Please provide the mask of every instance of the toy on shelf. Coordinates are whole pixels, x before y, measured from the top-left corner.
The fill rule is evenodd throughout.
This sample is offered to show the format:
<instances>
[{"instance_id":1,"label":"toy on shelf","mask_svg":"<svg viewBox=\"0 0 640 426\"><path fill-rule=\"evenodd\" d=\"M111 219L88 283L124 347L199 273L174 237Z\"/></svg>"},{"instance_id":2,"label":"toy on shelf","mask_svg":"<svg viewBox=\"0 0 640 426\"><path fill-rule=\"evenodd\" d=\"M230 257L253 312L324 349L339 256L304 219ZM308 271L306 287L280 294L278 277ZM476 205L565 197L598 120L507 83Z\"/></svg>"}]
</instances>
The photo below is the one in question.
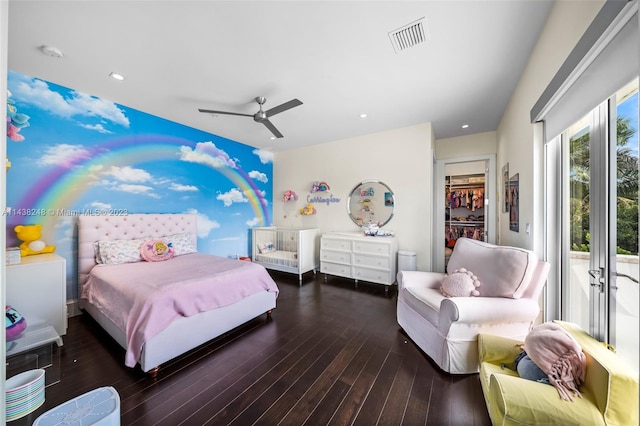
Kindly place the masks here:
<instances>
[{"instance_id":1,"label":"toy on shelf","mask_svg":"<svg viewBox=\"0 0 640 426\"><path fill-rule=\"evenodd\" d=\"M23 242L19 246L20 248L21 256L34 255L34 254L51 253L55 251L56 246L47 246L44 242L40 240L41 236L42 225L38 224L32 225L18 225L14 227L14 230L18 239Z\"/></svg>"},{"instance_id":2,"label":"toy on shelf","mask_svg":"<svg viewBox=\"0 0 640 426\"><path fill-rule=\"evenodd\" d=\"M9 341L14 340L20 337L20 336L26 328L27 324L25 319L20 313L10 306L5 306L5 324L6 340Z\"/></svg>"},{"instance_id":3,"label":"toy on shelf","mask_svg":"<svg viewBox=\"0 0 640 426\"><path fill-rule=\"evenodd\" d=\"M311 193L328 191L330 188L327 182L323 181L317 181L312 184L312 186Z\"/></svg>"},{"instance_id":4,"label":"toy on shelf","mask_svg":"<svg viewBox=\"0 0 640 426\"><path fill-rule=\"evenodd\" d=\"M7 123L7 136L11 141L20 142L24 141L24 136L18 133L21 129L29 126L29 121L30 117L28 115L18 112L13 99L11 99L11 92L7 90L7 113L6 117Z\"/></svg>"},{"instance_id":5,"label":"toy on shelf","mask_svg":"<svg viewBox=\"0 0 640 426\"><path fill-rule=\"evenodd\" d=\"M370 188L364 188L360 189L360 191L359 195L361 196L365 196L370 197L374 196L375 191L373 187L368 187Z\"/></svg>"},{"instance_id":6,"label":"toy on shelf","mask_svg":"<svg viewBox=\"0 0 640 426\"><path fill-rule=\"evenodd\" d=\"M303 207L300 211L300 214L305 215L312 215L316 214L316 210L313 205L314 204L310 203L306 205L308 206Z\"/></svg>"},{"instance_id":7,"label":"toy on shelf","mask_svg":"<svg viewBox=\"0 0 640 426\"><path fill-rule=\"evenodd\" d=\"M283 195L282 200L283 202L296 201L298 200L298 197L296 193L292 190L286 190Z\"/></svg>"}]
</instances>

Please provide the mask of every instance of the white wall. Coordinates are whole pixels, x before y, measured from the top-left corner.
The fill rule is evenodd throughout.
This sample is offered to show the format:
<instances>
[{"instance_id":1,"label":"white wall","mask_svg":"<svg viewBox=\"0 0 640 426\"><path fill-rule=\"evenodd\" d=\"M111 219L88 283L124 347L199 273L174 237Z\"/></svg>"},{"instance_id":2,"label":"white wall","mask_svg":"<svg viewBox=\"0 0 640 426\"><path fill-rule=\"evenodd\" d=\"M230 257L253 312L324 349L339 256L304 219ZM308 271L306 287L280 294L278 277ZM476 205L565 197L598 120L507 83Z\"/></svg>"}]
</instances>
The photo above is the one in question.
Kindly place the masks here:
<instances>
[{"instance_id":1,"label":"white wall","mask_svg":"<svg viewBox=\"0 0 640 426\"><path fill-rule=\"evenodd\" d=\"M489 154L495 154L497 147L497 137L496 132L484 132L458 137L435 140L435 155L437 160L453 158L468 157Z\"/></svg>"},{"instance_id":2,"label":"white wall","mask_svg":"<svg viewBox=\"0 0 640 426\"><path fill-rule=\"evenodd\" d=\"M498 157L497 166L499 170L508 162L510 175L519 174L520 202L520 232L509 231L509 217L507 213L500 213L499 242L504 245L512 245L534 250L541 255L544 234L543 173L543 150L542 129L540 124L533 125L530 121L530 111L535 103L603 5L604 1L556 1L518 85L505 111L497 130ZM531 223L531 234L527 235L524 228L527 223Z\"/></svg>"},{"instance_id":3,"label":"white wall","mask_svg":"<svg viewBox=\"0 0 640 426\"><path fill-rule=\"evenodd\" d=\"M359 230L348 216L346 204L349 193L360 181L374 179L384 182L393 190L395 198L395 216L383 229L395 232L399 242L399 249L416 252L417 269L422 270L431 269L432 221L433 130L430 123L418 125L284 152L275 152L273 179L274 203L273 207L274 225L286 227L318 227L322 232ZM312 216L303 216L298 213L310 195L332 196L341 200L337 203L313 204L318 212ZM326 181L330 187L329 192L309 194L313 181ZM294 190L299 197L298 203L282 202L281 197L285 190Z\"/></svg>"}]
</instances>

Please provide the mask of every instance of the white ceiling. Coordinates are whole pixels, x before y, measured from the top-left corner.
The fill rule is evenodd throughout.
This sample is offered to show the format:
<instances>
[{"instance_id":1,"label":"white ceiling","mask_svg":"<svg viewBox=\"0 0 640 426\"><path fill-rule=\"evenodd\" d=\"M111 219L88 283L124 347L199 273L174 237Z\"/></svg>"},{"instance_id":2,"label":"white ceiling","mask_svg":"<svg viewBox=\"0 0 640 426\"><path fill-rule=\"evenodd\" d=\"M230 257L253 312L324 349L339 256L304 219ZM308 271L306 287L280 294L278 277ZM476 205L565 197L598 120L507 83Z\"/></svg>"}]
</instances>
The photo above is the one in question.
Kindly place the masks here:
<instances>
[{"instance_id":1,"label":"white ceiling","mask_svg":"<svg viewBox=\"0 0 640 426\"><path fill-rule=\"evenodd\" d=\"M282 151L431 121L437 139L495 130L553 3L547 0L455 1L146 1L56 1L9 0L9 69L259 148ZM248 117L202 114L197 108L234 111L253 115L258 109L254 97L266 96L265 110L298 97L304 104L272 117L271 121L285 137L271 141L269 129ZM425 16L428 41L396 54L387 33ZM64 58L47 57L39 50L44 44L62 50ZM112 70L127 77L120 83L107 76Z\"/></svg>"}]
</instances>

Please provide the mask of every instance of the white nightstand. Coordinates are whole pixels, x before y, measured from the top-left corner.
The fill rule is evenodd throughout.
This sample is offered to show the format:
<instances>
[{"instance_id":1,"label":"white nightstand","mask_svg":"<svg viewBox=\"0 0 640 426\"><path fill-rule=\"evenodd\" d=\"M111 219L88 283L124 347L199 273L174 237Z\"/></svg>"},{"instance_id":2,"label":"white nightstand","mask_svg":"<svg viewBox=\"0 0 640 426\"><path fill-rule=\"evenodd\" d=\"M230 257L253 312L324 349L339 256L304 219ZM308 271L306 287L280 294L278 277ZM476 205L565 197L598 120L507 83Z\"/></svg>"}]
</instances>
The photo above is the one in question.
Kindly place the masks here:
<instances>
[{"instance_id":1,"label":"white nightstand","mask_svg":"<svg viewBox=\"0 0 640 426\"><path fill-rule=\"evenodd\" d=\"M6 265L6 303L14 308L25 318L27 325L33 327L43 324L52 325L59 337L65 335L67 328L66 283L66 262L64 258L53 253L23 256L20 264ZM57 344L61 344L62 338Z\"/></svg>"}]
</instances>

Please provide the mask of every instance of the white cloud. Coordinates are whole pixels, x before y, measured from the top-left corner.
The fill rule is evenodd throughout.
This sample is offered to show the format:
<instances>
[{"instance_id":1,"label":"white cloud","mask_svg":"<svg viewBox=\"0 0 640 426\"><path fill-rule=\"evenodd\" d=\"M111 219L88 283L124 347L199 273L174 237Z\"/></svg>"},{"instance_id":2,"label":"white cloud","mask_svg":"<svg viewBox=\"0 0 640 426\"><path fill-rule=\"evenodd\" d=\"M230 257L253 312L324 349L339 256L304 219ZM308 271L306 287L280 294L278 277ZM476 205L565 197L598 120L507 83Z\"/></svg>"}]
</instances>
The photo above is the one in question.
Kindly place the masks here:
<instances>
[{"instance_id":1,"label":"white cloud","mask_svg":"<svg viewBox=\"0 0 640 426\"><path fill-rule=\"evenodd\" d=\"M271 152L260 149L254 149L253 154L257 155L262 163L265 164L274 162L273 161L274 154Z\"/></svg>"},{"instance_id":2,"label":"white cloud","mask_svg":"<svg viewBox=\"0 0 640 426\"><path fill-rule=\"evenodd\" d=\"M70 169L76 163L82 160L89 159L91 156L90 152L80 145L59 144L57 145L45 148L45 153L36 161L40 165L46 166L51 165L61 165Z\"/></svg>"},{"instance_id":3,"label":"white cloud","mask_svg":"<svg viewBox=\"0 0 640 426\"><path fill-rule=\"evenodd\" d=\"M185 213L197 214L197 230L198 238L205 238L209 236L211 230L220 228L220 223L214 220L212 220L204 214L199 212L195 209L188 209Z\"/></svg>"},{"instance_id":4,"label":"white cloud","mask_svg":"<svg viewBox=\"0 0 640 426\"><path fill-rule=\"evenodd\" d=\"M255 217L254 218L246 222L246 224L250 227L259 226L257 225L262 225L262 221L259 218Z\"/></svg>"},{"instance_id":5,"label":"white cloud","mask_svg":"<svg viewBox=\"0 0 640 426\"><path fill-rule=\"evenodd\" d=\"M60 244L66 242L73 241L74 235L75 222L75 218L71 216L58 216L56 219L56 223L54 226L56 229L56 244ZM52 245L53 243L44 239L45 243L48 245Z\"/></svg>"},{"instance_id":6,"label":"white cloud","mask_svg":"<svg viewBox=\"0 0 640 426\"><path fill-rule=\"evenodd\" d=\"M112 187L112 189L124 192L135 194L142 194L151 196L157 198L158 196L152 193L153 188L148 186L143 185L129 184L120 184Z\"/></svg>"},{"instance_id":7,"label":"white cloud","mask_svg":"<svg viewBox=\"0 0 640 426\"><path fill-rule=\"evenodd\" d=\"M207 141L209 142L198 142L195 148L193 149L187 146L180 146L180 159L184 161L202 164L215 168L226 167L237 168L236 162L230 158L226 152L216 147L213 142Z\"/></svg>"},{"instance_id":8,"label":"white cloud","mask_svg":"<svg viewBox=\"0 0 640 426\"><path fill-rule=\"evenodd\" d=\"M250 177L254 180L260 181L261 182L266 183L268 182L268 178L266 174L258 171L249 171L249 177Z\"/></svg>"},{"instance_id":9,"label":"white cloud","mask_svg":"<svg viewBox=\"0 0 640 426\"><path fill-rule=\"evenodd\" d=\"M185 185L176 183L172 183L169 185L169 189L174 191L181 192L190 192L188 191L196 192L200 190L195 186L191 185Z\"/></svg>"},{"instance_id":10,"label":"white cloud","mask_svg":"<svg viewBox=\"0 0 640 426\"><path fill-rule=\"evenodd\" d=\"M110 203L106 203L97 201L93 201L95 202L90 203L90 206L97 210L108 210L112 208L112 206Z\"/></svg>"},{"instance_id":11,"label":"white cloud","mask_svg":"<svg viewBox=\"0 0 640 426\"><path fill-rule=\"evenodd\" d=\"M13 94L23 102L27 102L49 112L64 118L70 118L74 116L97 117L125 127L129 127L129 121L122 110L113 103L102 99L78 92L72 91L68 98L64 98L60 93L50 90L48 84L41 80L37 79L22 79L13 88Z\"/></svg>"},{"instance_id":12,"label":"white cloud","mask_svg":"<svg viewBox=\"0 0 640 426\"><path fill-rule=\"evenodd\" d=\"M100 133L105 134L111 134L114 132L105 129L103 125L101 124L97 124L93 125L89 124L80 124L80 126L85 128L89 130L94 130Z\"/></svg>"},{"instance_id":13,"label":"white cloud","mask_svg":"<svg viewBox=\"0 0 640 426\"><path fill-rule=\"evenodd\" d=\"M151 180L152 176L146 171L142 169L134 168L127 166L123 167L111 166L110 170L104 173L121 181L132 182L147 182Z\"/></svg>"},{"instance_id":14,"label":"white cloud","mask_svg":"<svg viewBox=\"0 0 640 426\"><path fill-rule=\"evenodd\" d=\"M248 202L248 200L241 191L236 188L234 188L229 191L225 193L221 193L217 195L216 199L223 201L225 207L228 207L235 203L241 202L244 203Z\"/></svg>"}]
</instances>

